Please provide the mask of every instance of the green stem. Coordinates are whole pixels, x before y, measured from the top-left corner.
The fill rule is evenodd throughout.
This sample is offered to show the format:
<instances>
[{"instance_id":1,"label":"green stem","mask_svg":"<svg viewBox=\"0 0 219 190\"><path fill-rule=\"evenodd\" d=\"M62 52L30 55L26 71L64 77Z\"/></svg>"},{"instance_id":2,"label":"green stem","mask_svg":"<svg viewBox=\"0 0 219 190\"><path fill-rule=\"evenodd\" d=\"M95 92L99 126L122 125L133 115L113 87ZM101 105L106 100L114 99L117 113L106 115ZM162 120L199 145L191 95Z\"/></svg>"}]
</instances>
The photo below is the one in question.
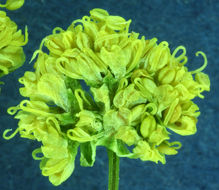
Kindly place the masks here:
<instances>
[{"instance_id":1,"label":"green stem","mask_svg":"<svg viewBox=\"0 0 219 190\"><path fill-rule=\"evenodd\" d=\"M108 184L108 190L119 190L119 157L112 151L108 149L109 166L109 174L108 181L109 179Z\"/></svg>"}]
</instances>

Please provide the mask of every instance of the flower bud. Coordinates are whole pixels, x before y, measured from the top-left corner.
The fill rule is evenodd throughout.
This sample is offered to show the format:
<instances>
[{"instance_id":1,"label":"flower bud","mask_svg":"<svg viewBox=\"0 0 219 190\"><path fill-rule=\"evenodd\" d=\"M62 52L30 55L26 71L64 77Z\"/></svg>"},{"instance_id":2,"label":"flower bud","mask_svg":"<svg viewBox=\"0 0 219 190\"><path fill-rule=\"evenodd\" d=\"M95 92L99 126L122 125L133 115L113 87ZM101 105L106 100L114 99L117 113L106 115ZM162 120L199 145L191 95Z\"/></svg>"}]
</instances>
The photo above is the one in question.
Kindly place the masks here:
<instances>
[{"instance_id":1,"label":"flower bud","mask_svg":"<svg viewBox=\"0 0 219 190\"><path fill-rule=\"evenodd\" d=\"M142 105L134 106L136 107L132 108L131 113L131 121L133 125L136 125L136 123L139 123L141 119L141 117L145 111L145 104L140 104Z\"/></svg>"},{"instance_id":2,"label":"flower bud","mask_svg":"<svg viewBox=\"0 0 219 190\"><path fill-rule=\"evenodd\" d=\"M210 91L210 81L208 75L202 72L200 72L195 75L195 80L200 84L203 89L203 90Z\"/></svg>"},{"instance_id":3,"label":"flower bud","mask_svg":"<svg viewBox=\"0 0 219 190\"><path fill-rule=\"evenodd\" d=\"M149 137L151 133L155 130L156 126L156 121L154 117L150 115L146 117L142 122L140 127L140 131L141 135L145 138Z\"/></svg>"},{"instance_id":4,"label":"flower bud","mask_svg":"<svg viewBox=\"0 0 219 190\"><path fill-rule=\"evenodd\" d=\"M154 81L148 78L143 78L145 79L142 79L143 86L144 86L152 95L157 87Z\"/></svg>"},{"instance_id":5,"label":"flower bud","mask_svg":"<svg viewBox=\"0 0 219 190\"><path fill-rule=\"evenodd\" d=\"M183 78L186 72L185 68L184 67L181 67L176 69L177 70L176 73L175 78L173 82L176 83L180 83L180 82Z\"/></svg>"},{"instance_id":6,"label":"flower bud","mask_svg":"<svg viewBox=\"0 0 219 190\"><path fill-rule=\"evenodd\" d=\"M174 109L171 116L170 115L169 123L173 123L177 121L180 117L182 112L181 106L178 104ZM164 111L164 117L166 117L170 109L171 108L167 109Z\"/></svg>"},{"instance_id":7,"label":"flower bud","mask_svg":"<svg viewBox=\"0 0 219 190\"><path fill-rule=\"evenodd\" d=\"M175 70L170 68L171 67L165 67L159 71L158 76L158 81L162 84L169 84L174 80L175 76Z\"/></svg>"},{"instance_id":8,"label":"flower bud","mask_svg":"<svg viewBox=\"0 0 219 190\"><path fill-rule=\"evenodd\" d=\"M106 21L107 27L113 30L122 30L126 27L127 23L130 23L130 21L127 21L123 18L119 16L110 16L108 17L107 17Z\"/></svg>"},{"instance_id":9,"label":"flower bud","mask_svg":"<svg viewBox=\"0 0 219 190\"><path fill-rule=\"evenodd\" d=\"M147 60L148 63L147 70L151 73L155 72L162 68L168 63L170 56L171 56L170 51L168 47L168 43L164 41L157 46L152 49L149 54Z\"/></svg>"},{"instance_id":10,"label":"flower bud","mask_svg":"<svg viewBox=\"0 0 219 190\"><path fill-rule=\"evenodd\" d=\"M92 19L99 21L104 21L105 20L107 16L109 16L108 12L107 11L102 9L97 8L92 10L91 9L90 14Z\"/></svg>"}]
</instances>

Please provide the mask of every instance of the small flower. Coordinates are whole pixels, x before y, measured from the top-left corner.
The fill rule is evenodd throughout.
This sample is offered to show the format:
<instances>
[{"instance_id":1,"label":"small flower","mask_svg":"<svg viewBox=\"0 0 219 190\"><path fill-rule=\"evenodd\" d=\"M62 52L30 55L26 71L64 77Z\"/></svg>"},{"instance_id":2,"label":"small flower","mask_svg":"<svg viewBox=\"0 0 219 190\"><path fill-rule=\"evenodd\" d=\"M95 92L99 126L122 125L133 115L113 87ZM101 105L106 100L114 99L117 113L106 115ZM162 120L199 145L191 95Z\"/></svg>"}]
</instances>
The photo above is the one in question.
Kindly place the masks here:
<instances>
[{"instance_id":1,"label":"small flower","mask_svg":"<svg viewBox=\"0 0 219 190\"><path fill-rule=\"evenodd\" d=\"M74 163L77 152L78 145L77 144L68 149L66 146L66 149L61 149L61 151L59 146L52 145L54 146L52 147L42 147L42 152L45 156L42 160L40 164L40 168L42 171L42 175L44 176L48 176L50 181L53 185L58 186L69 178L74 170L75 164L76 163Z\"/></svg>"},{"instance_id":2,"label":"small flower","mask_svg":"<svg viewBox=\"0 0 219 190\"><path fill-rule=\"evenodd\" d=\"M136 130L134 130L136 129L130 126L121 126L118 130L115 136L116 139L120 139L121 140L127 144L129 146L136 144L137 144L138 140L140 140L140 138Z\"/></svg>"},{"instance_id":3,"label":"small flower","mask_svg":"<svg viewBox=\"0 0 219 190\"><path fill-rule=\"evenodd\" d=\"M137 145L133 150L133 151L137 157L138 158L139 158L143 161L152 161L156 163L158 163L158 161L159 161L164 164L166 161L164 155L160 154L158 150L158 149L154 148L156 147L151 147L148 142L142 140L140 141L139 141Z\"/></svg>"}]
</instances>

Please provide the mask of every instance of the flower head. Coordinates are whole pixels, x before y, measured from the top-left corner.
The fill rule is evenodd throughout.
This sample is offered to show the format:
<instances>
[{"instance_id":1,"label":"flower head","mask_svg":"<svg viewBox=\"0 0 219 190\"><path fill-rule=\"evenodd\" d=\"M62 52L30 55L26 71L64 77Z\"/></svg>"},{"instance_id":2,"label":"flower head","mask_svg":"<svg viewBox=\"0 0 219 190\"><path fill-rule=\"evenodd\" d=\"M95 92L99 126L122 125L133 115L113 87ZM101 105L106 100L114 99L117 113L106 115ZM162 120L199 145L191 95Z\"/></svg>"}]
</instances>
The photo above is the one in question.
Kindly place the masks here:
<instances>
[{"instance_id":1,"label":"flower head","mask_svg":"<svg viewBox=\"0 0 219 190\"><path fill-rule=\"evenodd\" d=\"M180 46L171 53L168 43L164 41L158 44L156 38L151 39L139 38L139 34L128 30L131 20L126 21L123 17L109 15L107 11L100 9L94 9L90 11L90 16L86 16L73 22L66 31L56 27L52 34L44 38L39 49L34 54L32 60L37 59L34 65L35 71L31 72L27 71L19 81L25 86L20 89L20 94L30 99L22 101L18 106L9 109L9 113L13 114L19 110L15 118L20 119L18 128L12 136L18 131L23 138L35 139L42 142L41 148L33 151L34 159L41 159L40 167L43 175L48 176L50 181L55 185L59 185L69 177L74 169L74 160L77 153L77 148L80 147L81 155L80 161L82 166L92 166L95 160L96 146L104 146L113 151L120 157L139 158L144 161L149 161L165 163L165 155L175 155L181 146L180 141L171 142L170 134L172 131L181 135L193 135L196 131L196 125L199 114L199 107L191 101L196 97L203 98L202 91L210 91L210 82L208 76L201 71L207 66L207 58L203 52L197 52L205 59L202 67L194 71L188 71L185 65L187 62L186 51L184 47ZM91 88L85 91L82 87L81 81ZM43 52L43 45L49 50L49 54ZM35 153L42 153L43 157L38 158ZM176 56L181 49L183 54ZM7 134L7 130L4 135L8 140ZM126 146L133 146L131 150Z\"/></svg>"}]
</instances>

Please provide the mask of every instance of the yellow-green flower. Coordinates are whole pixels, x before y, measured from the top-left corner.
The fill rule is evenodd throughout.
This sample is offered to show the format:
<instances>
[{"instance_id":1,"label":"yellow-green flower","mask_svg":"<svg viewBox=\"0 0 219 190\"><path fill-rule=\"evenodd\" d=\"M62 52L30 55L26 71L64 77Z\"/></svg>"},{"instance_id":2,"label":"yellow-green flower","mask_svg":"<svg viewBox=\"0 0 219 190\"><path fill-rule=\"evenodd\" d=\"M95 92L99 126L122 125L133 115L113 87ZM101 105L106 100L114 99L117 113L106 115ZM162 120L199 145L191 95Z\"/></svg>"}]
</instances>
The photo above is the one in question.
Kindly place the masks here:
<instances>
[{"instance_id":1,"label":"yellow-green flower","mask_svg":"<svg viewBox=\"0 0 219 190\"><path fill-rule=\"evenodd\" d=\"M43 145L33 152L33 158L42 160L40 166L43 176L48 176L52 184L58 185L65 181L74 170L74 162L78 147L80 147L80 166L93 166L95 159L97 146L104 146L115 153L118 157L138 158L144 161L160 162L165 164L167 155L176 155L181 145L179 141L171 142L170 133L174 132L182 135L193 135L196 131L197 118L200 114L198 106L191 101L196 97L203 98L202 91L210 91L210 81L208 76L202 72L207 64L207 58L203 52L199 52L195 55L202 55L204 59L204 65L195 71L188 71L185 65L187 63L186 50L183 46L179 46L171 53L168 43L164 41L158 44L156 38L151 39L139 38L139 34L128 30L131 20L126 21L123 17L109 15L107 11L100 9L94 9L90 11L90 16L86 16L73 22L67 29L55 28L52 34L43 39L39 49L34 53L32 61L37 57L34 66L35 72L27 72L18 80L25 86L20 89L20 94L30 100L24 100L17 106L9 109L9 113L13 114L20 109L15 118L20 119L18 129L11 135L7 137L8 129L4 134L5 139L9 139L19 132L22 137L40 141ZM88 90L83 89L81 84L82 80L90 89ZM50 53L43 52L43 45L47 48ZM42 153L44 157L37 157L36 153ZM179 50L183 53L176 57Z\"/></svg>"},{"instance_id":2,"label":"yellow-green flower","mask_svg":"<svg viewBox=\"0 0 219 190\"><path fill-rule=\"evenodd\" d=\"M23 46L27 43L28 39L27 27L25 30L25 36L23 35L22 34L21 30L17 30L17 26L15 22L14 22L8 17L4 11L0 11L0 77L4 75L6 75L19 67L24 63L25 59L25 57L22 46Z\"/></svg>"}]
</instances>

